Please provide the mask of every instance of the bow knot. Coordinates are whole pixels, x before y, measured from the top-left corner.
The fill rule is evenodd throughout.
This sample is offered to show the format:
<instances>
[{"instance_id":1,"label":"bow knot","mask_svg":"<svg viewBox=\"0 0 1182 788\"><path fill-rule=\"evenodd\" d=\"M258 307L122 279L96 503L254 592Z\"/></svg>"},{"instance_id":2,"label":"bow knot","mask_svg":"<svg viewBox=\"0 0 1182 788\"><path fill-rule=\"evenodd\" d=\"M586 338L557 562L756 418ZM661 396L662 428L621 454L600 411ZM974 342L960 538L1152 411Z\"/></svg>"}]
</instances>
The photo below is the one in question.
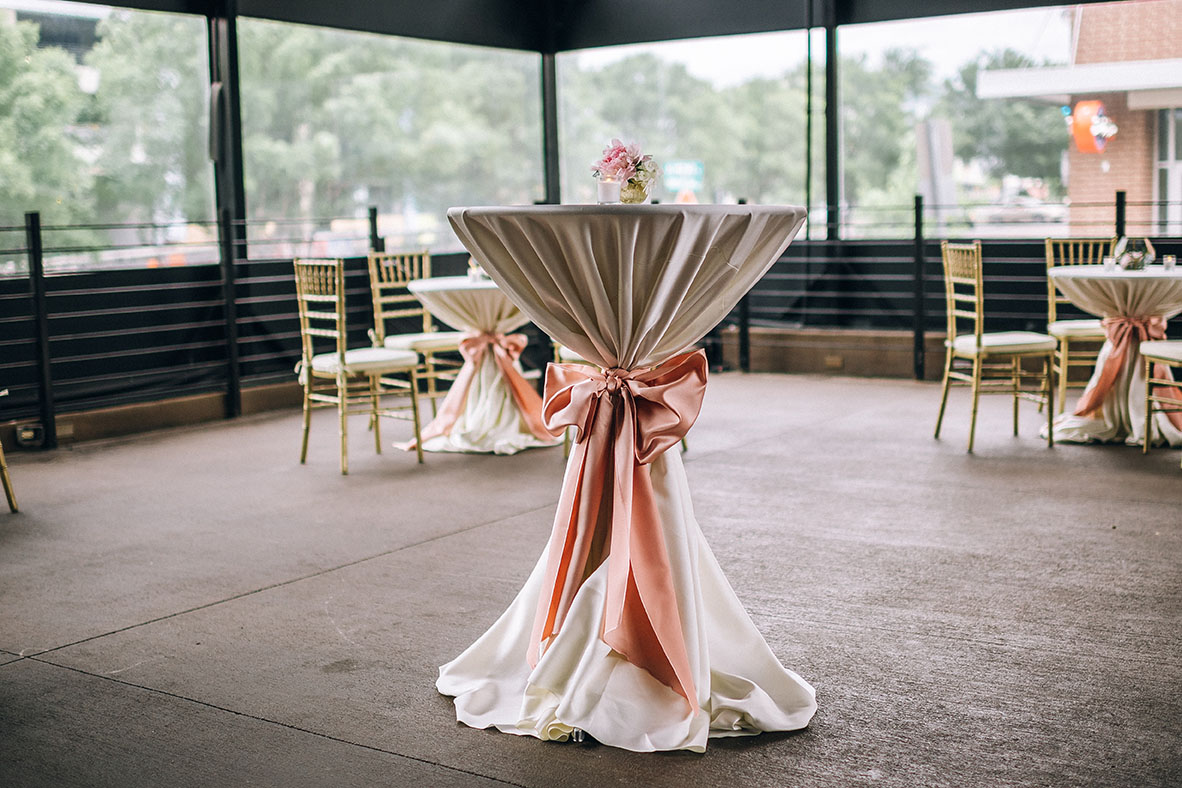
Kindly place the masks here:
<instances>
[{"instance_id":1,"label":"bow knot","mask_svg":"<svg viewBox=\"0 0 1182 788\"><path fill-rule=\"evenodd\" d=\"M624 385L624 379L628 377L630 373L625 369L617 367L613 367L605 370L603 380L598 391L605 391L609 393L614 393L620 390Z\"/></svg>"}]
</instances>

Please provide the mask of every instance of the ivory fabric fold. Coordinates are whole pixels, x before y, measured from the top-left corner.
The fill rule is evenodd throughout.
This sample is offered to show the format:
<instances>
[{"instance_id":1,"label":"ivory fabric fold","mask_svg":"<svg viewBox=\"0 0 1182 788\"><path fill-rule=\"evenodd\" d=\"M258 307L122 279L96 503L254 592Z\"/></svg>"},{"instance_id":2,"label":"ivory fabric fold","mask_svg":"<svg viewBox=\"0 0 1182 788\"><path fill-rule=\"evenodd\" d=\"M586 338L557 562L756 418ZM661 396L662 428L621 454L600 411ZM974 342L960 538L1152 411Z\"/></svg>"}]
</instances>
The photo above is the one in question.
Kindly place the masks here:
<instances>
[{"instance_id":1,"label":"ivory fabric fold","mask_svg":"<svg viewBox=\"0 0 1182 788\"><path fill-rule=\"evenodd\" d=\"M804 221L804 209L776 206L542 206L522 208L467 208L448 211L455 231L495 282L545 331L601 369L551 366L543 412L551 429L570 423L579 427L550 541L521 592L500 619L465 652L439 670L438 690L455 698L458 719L465 724L551 739L564 739L577 727L603 743L634 750L705 750L707 737L804 728L816 709L813 687L779 662L742 607L705 542L694 516L684 468L674 446L696 416L706 375L700 351L672 358L713 327L781 254Z\"/></svg>"},{"instance_id":2,"label":"ivory fabric fold","mask_svg":"<svg viewBox=\"0 0 1182 788\"><path fill-rule=\"evenodd\" d=\"M1077 306L1101 318L1107 338L1100 352L1096 367L1073 412L1058 417L1054 422L1055 440L1067 442L1123 442L1131 446L1143 443L1145 430L1144 365L1138 347L1141 340L1165 338L1168 319L1182 312L1182 273L1168 272L1158 265L1139 271L1106 272L1099 266L1071 266L1051 269L1049 274L1058 289ZM1153 418L1154 442L1182 447L1182 416L1158 413ZM1168 369L1161 367L1160 374L1168 376Z\"/></svg>"}]
</instances>

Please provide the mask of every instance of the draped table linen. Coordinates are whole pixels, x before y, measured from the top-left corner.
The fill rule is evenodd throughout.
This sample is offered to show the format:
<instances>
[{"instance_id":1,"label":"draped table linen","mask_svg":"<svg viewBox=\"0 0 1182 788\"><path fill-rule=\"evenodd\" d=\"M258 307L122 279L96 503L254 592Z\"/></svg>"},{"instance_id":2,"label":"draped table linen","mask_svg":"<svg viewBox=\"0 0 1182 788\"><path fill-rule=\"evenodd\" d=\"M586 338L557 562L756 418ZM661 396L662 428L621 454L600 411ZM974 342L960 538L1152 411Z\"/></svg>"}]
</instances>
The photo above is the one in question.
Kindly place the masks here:
<instances>
[{"instance_id":1,"label":"draped table linen","mask_svg":"<svg viewBox=\"0 0 1182 788\"><path fill-rule=\"evenodd\" d=\"M1100 351L1095 370L1074 411L1059 416L1054 423L1055 441L1080 442L1124 442L1131 445L1142 444L1145 429L1144 364L1139 349L1140 341L1165 338L1166 321L1182 312L1182 272L1157 266L1135 271L1105 271L1101 266L1065 266L1050 269L1049 275L1057 288L1076 306L1102 318L1107 338ZM1175 447L1182 445L1182 418L1156 413L1154 417L1155 440Z\"/></svg>"},{"instance_id":2,"label":"draped table linen","mask_svg":"<svg viewBox=\"0 0 1182 788\"><path fill-rule=\"evenodd\" d=\"M743 608L706 543L694 517L685 470L675 446L696 417L706 385L702 352L682 352L709 331L780 256L804 221L803 208L772 206L606 206L455 208L447 214L459 238L497 284L545 332L597 366L550 365L543 414L551 429L578 428L550 541L518 595L498 621L457 658L440 669L439 691L454 696L458 720L472 726L563 741L577 728L606 744L638 751L686 749L703 752L708 738L804 728L816 710L814 688L779 662Z\"/></svg>"},{"instance_id":3,"label":"draped table linen","mask_svg":"<svg viewBox=\"0 0 1182 788\"><path fill-rule=\"evenodd\" d=\"M472 280L465 276L411 280L407 288L435 316L450 326L467 334L460 347L464 363L434 420L422 428L423 450L428 451L476 452L510 454L532 447L555 445L557 441L541 424L541 400L531 384L522 377L518 358L526 343L524 335L509 333L529 320L490 280Z\"/></svg>"}]
</instances>

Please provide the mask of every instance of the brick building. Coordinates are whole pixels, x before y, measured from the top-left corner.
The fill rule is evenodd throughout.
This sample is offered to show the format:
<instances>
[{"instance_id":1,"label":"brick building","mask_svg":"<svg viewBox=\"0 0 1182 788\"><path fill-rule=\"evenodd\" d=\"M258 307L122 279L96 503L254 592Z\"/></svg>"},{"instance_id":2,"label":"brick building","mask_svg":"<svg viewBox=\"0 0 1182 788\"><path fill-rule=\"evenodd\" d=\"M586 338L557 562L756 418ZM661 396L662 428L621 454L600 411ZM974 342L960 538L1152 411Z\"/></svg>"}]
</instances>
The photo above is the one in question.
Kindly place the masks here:
<instances>
[{"instance_id":1,"label":"brick building","mask_svg":"<svg viewBox=\"0 0 1182 788\"><path fill-rule=\"evenodd\" d=\"M1125 190L1128 200L1128 231L1130 235L1182 235L1182 0L1125 0L1121 2L1072 6L1072 52L1069 66L986 71L980 77L977 94L983 98L1030 98L1053 102L1067 108L1068 158L1067 180L1072 235L1101 235L1111 231L1115 191ZM1115 136L1103 138L1103 128L1086 120L1099 101L1105 117L1117 126ZM1089 140L1088 127L1102 134Z\"/></svg>"}]
</instances>

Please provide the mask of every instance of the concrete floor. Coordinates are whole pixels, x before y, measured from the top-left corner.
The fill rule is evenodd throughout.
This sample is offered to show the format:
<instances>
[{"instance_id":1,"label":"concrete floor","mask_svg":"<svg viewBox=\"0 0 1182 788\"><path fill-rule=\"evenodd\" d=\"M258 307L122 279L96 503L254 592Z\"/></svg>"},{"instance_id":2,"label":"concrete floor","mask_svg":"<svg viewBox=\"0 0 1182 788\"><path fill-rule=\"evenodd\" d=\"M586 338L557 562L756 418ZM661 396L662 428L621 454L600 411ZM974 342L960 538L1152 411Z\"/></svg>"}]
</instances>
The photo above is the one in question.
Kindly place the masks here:
<instances>
[{"instance_id":1,"label":"concrete floor","mask_svg":"<svg viewBox=\"0 0 1182 788\"><path fill-rule=\"evenodd\" d=\"M354 419L349 477L339 476L331 413L315 420L308 466L298 465L299 417L289 412L9 458L22 514L0 514L0 786L735 786L1176 786L1182 784L1182 477L1178 452L1117 446L1046 446L1035 437L1039 416L1025 404L1022 437L1011 437L1006 399L985 399L974 456L965 455L968 398L954 393L941 442L930 438L939 392L933 384L819 377L714 375L685 459L698 518L733 585L780 659L815 685L820 710L807 731L713 742L706 754L639 755L596 745L557 744L461 727L433 684L437 669L484 630L513 598L547 539L562 473L561 449L532 450L512 457L429 455L425 467L396 450L375 456L361 420ZM391 424L386 439L404 438L404 424Z\"/></svg>"}]
</instances>

